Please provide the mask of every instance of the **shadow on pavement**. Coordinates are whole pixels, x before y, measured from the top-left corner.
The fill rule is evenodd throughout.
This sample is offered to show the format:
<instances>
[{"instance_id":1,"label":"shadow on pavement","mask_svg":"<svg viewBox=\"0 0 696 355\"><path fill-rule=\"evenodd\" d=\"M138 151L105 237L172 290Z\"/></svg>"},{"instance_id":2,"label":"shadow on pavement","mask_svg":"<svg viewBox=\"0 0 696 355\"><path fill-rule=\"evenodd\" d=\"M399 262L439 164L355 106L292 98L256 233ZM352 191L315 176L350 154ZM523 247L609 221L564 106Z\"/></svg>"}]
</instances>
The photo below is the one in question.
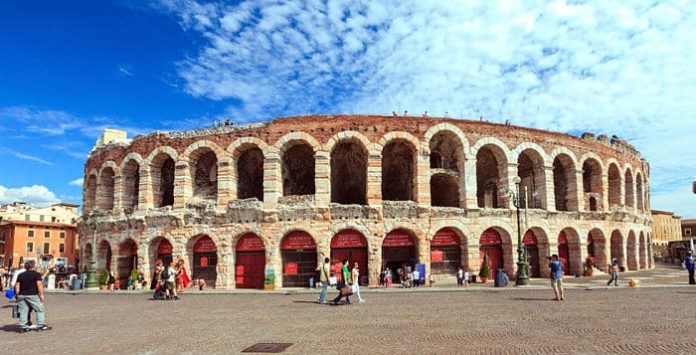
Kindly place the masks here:
<instances>
[{"instance_id":1,"label":"shadow on pavement","mask_svg":"<svg viewBox=\"0 0 696 355\"><path fill-rule=\"evenodd\" d=\"M13 332L18 333L20 332L20 328L19 324L7 324L9 325L4 325L4 326L0 328L0 330L7 332Z\"/></svg>"},{"instance_id":2,"label":"shadow on pavement","mask_svg":"<svg viewBox=\"0 0 696 355\"><path fill-rule=\"evenodd\" d=\"M535 298L519 297L515 297L517 298L512 298L512 300L523 301L547 301L556 302L556 300L552 298Z\"/></svg>"}]
</instances>

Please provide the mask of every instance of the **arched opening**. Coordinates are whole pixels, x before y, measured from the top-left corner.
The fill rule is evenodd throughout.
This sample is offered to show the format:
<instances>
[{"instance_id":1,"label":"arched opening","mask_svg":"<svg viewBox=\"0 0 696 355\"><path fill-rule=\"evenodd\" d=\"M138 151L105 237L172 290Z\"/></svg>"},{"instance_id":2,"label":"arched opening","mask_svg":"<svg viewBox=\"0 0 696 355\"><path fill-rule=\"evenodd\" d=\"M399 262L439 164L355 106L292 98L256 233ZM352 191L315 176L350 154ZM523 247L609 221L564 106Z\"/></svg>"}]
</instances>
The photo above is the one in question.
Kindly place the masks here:
<instances>
[{"instance_id":1,"label":"arched opening","mask_svg":"<svg viewBox=\"0 0 696 355\"><path fill-rule=\"evenodd\" d=\"M526 149L518 156L517 165L518 176L521 180L520 185L520 195L521 193L520 204L520 208L545 208L543 196L545 189L545 181L543 160L539 153L531 149Z\"/></svg>"},{"instance_id":2,"label":"arched opening","mask_svg":"<svg viewBox=\"0 0 696 355\"><path fill-rule=\"evenodd\" d=\"M101 273L102 270L111 271L111 265L112 253L110 245L106 240L102 240L98 245L97 252L97 270Z\"/></svg>"},{"instance_id":3,"label":"arched opening","mask_svg":"<svg viewBox=\"0 0 696 355\"><path fill-rule=\"evenodd\" d=\"M123 177L123 208L126 213L130 213L137 209L138 205L139 197L140 173L140 167L137 161L132 159L127 162L122 171Z\"/></svg>"},{"instance_id":4,"label":"arched opening","mask_svg":"<svg viewBox=\"0 0 696 355\"><path fill-rule=\"evenodd\" d=\"M617 259L620 266L624 267L625 265L624 247L623 242L623 237L620 231L616 230L612 232L610 242L611 259Z\"/></svg>"},{"instance_id":5,"label":"arched opening","mask_svg":"<svg viewBox=\"0 0 696 355\"><path fill-rule=\"evenodd\" d=\"M339 142L333 149L331 153L331 202L342 204L352 204L365 205L367 194L367 152L366 147L363 147L359 141L351 139Z\"/></svg>"},{"instance_id":6,"label":"arched opening","mask_svg":"<svg viewBox=\"0 0 696 355\"><path fill-rule=\"evenodd\" d=\"M368 285L369 281L368 266L368 246L366 238L358 231L348 229L341 231L332 237L330 245L331 249L331 261L332 269L337 277L340 279L341 275L340 269L342 265L342 261L346 259L349 260L349 269L352 269L355 263L358 263L360 272L359 285Z\"/></svg>"},{"instance_id":7,"label":"arched opening","mask_svg":"<svg viewBox=\"0 0 696 355\"><path fill-rule=\"evenodd\" d=\"M174 202L175 164L175 162L167 153L160 153L154 157L151 166L151 176L153 189L154 205L158 208L168 206L172 206Z\"/></svg>"},{"instance_id":8,"label":"arched opening","mask_svg":"<svg viewBox=\"0 0 696 355\"><path fill-rule=\"evenodd\" d=\"M128 238L121 243L118 248L119 254L117 260L117 278L119 281L119 289L127 289L128 284L128 280L130 277L132 272L138 268L138 259L137 254L138 246L132 239Z\"/></svg>"},{"instance_id":9,"label":"arched opening","mask_svg":"<svg viewBox=\"0 0 696 355\"><path fill-rule=\"evenodd\" d=\"M437 231L430 242L431 266L431 272L434 274L443 274L456 275L460 266L462 265L462 254L467 252L462 249L462 245L461 238L455 230L450 228L444 228Z\"/></svg>"},{"instance_id":10,"label":"arched opening","mask_svg":"<svg viewBox=\"0 0 696 355\"><path fill-rule=\"evenodd\" d=\"M415 167L416 147L413 147L408 141L400 139L391 140L383 149L382 156L382 199L389 201L415 201L416 193L415 184L416 172Z\"/></svg>"},{"instance_id":11,"label":"arched opening","mask_svg":"<svg viewBox=\"0 0 696 355\"><path fill-rule=\"evenodd\" d=\"M603 233L600 229L596 228L588 232L587 239L587 249L589 257L593 258L595 266L600 270L605 271L608 264L606 253L606 242L605 237Z\"/></svg>"},{"instance_id":12,"label":"arched opening","mask_svg":"<svg viewBox=\"0 0 696 355\"><path fill-rule=\"evenodd\" d=\"M430 181L431 201L431 205L435 207L460 207L460 200L459 187L456 178L446 173L440 173L432 176Z\"/></svg>"},{"instance_id":13,"label":"arched opening","mask_svg":"<svg viewBox=\"0 0 696 355\"><path fill-rule=\"evenodd\" d=\"M389 268L392 272L393 278L393 282L399 284L401 281L399 270L403 272L408 272L413 269L418 261L417 256L416 243L416 239L409 231L402 229L397 229L388 233L384 239L382 245L382 256L383 268Z\"/></svg>"},{"instance_id":14,"label":"arched opening","mask_svg":"<svg viewBox=\"0 0 696 355\"><path fill-rule=\"evenodd\" d=\"M163 265L167 265L173 261L173 247L171 243L166 238L162 237L158 237L153 239L150 243L149 247L149 251L150 275L152 276L151 280L154 280L154 275L155 269L158 264Z\"/></svg>"},{"instance_id":15,"label":"arched opening","mask_svg":"<svg viewBox=\"0 0 696 355\"><path fill-rule=\"evenodd\" d=\"M524 235L523 240L523 244L526 250L527 259L529 266L529 277L537 278L541 277L540 263L538 241L536 236L534 232L530 229Z\"/></svg>"},{"instance_id":16,"label":"arched opening","mask_svg":"<svg viewBox=\"0 0 696 355\"><path fill-rule=\"evenodd\" d=\"M218 167L216 154L208 148L200 148L190 155L191 164L191 174L193 186L193 197L197 200L208 200L215 201L217 198L217 183Z\"/></svg>"},{"instance_id":17,"label":"arched opening","mask_svg":"<svg viewBox=\"0 0 696 355\"><path fill-rule=\"evenodd\" d=\"M631 169L626 169L625 174L625 205L632 208L635 207L634 198L634 187L633 176L630 170Z\"/></svg>"},{"instance_id":18,"label":"arched opening","mask_svg":"<svg viewBox=\"0 0 696 355\"><path fill-rule=\"evenodd\" d=\"M640 269L646 269L647 267L647 254L646 241L645 236L643 232L640 232L639 237L639 265Z\"/></svg>"},{"instance_id":19,"label":"arched opening","mask_svg":"<svg viewBox=\"0 0 696 355\"><path fill-rule=\"evenodd\" d=\"M246 199L255 198L260 201L263 201L264 162L264 158L262 150L255 146L251 146L241 152L236 162L237 182L237 199Z\"/></svg>"},{"instance_id":20,"label":"arched opening","mask_svg":"<svg viewBox=\"0 0 696 355\"><path fill-rule=\"evenodd\" d=\"M97 196L97 209L104 211L111 211L114 206L114 180L115 175L114 171L111 167L107 167L102 170L100 176L98 185Z\"/></svg>"},{"instance_id":21,"label":"arched opening","mask_svg":"<svg viewBox=\"0 0 696 355\"><path fill-rule=\"evenodd\" d=\"M317 266L317 257L316 244L311 235L303 231L293 231L284 237L281 243L281 255L283 266L283 277L282 281L283 287L309 287L309 281L310 277L315 277L315 273Z\"/></svg>"},{"instance_id":22,"label":"arched opening","mask_svg":"<svg viewBox=\"0 0 696 355\"><path fill-rule=\"evenodd\" d=\"M638 246L636 236L634 231L630 231L628 235L626 247L627 261L627 266L629 270L638 270L638 259L637 255L638 251Z\"/></svg>"},{"instance_id":23,"label":"arched opening","mask_svg":"<svg viewBox=\"0 0 696 355\"><path fill-rule=\"evenodd\" d=\"M636 177L636 187L637 209L641 212L645 211L643 193L644 195L643 188L643 180L640 173L638 173Z\"/></svg>"},{"instance_id":24,"label":"arched opening","mask_svg":"<svg viewBox=\"0 0 696 355\"><path fill-rule=\"evenodd\" d=\"M300 195L315 195L315 166L314 151L310 145L303 143L293 145L282 154L282 164L283 196Z\"/></svg>"},{"instance_id":25,"label":"arched opening","mask_svg":"<svg viewBox=\"0 0 696 355\"><path fill-rule=\"evenodd\" d=\"M599 211L598 201L602 201L603 188L602 183L602 171L600 163L596 159L588 158L583 164L583 195L587 205L586 210L593 211Z\"/></svg>"},{"instance_id":26,"label":"arched opening","mask_svg":"<svg viewBox=\"0 0 696 355\"><path fill-rule=\"evenodd\" d=\"M217 277L217 267L218 259L216 243L207 235L202 235L194 239L196 240L193 246L193 269L192 280L203 279L206 285L215 289Z\"/></svg>"},{"instance_id":27,"label":"arched opening","mask_svg":"<svg viewBox=\"0 0 696 355\"><path fill-rule=\"evenodd\" d=\"M578 210L576 169L572 160L567 154L560 154L554 159L553 166L553 174L554 188L555 206L557 211L576 211Z\"/></svg>"},{"instance_id":28,"label":"arched opening","mask_svg":"<svg viewBox=\"0 0 696 355\"><path fill-rule=\"evenodd\" d=\"M433 169L439 169L454 170L461 175L463 165L462 152L463 150L461 141L458 136L450 131L440 131L431 138L430 143L430 167Z\"/></svg>"},{"instance_id":29,"label":"arched opening","mask_svg":"<svg viewBox=\"0 0 696 355\"><path fill-rule=\"evenodd\" d=\"M488 255L490 270L491 279L495 277L497 270L503 269L505 265L504 254L502 244L502 238L499 232L492 228L489 228L482 233L479 243L479 251L480 258L479 262L481 266L483 265L484 255Z\"/></svg>"},{"instance_id":30,"label":"arched opening","mask_svg":"<svg viewBox=\"0 0 696 355\"><path fill-rule=\"evenodd\" d=\"M563 271L565 275L569 275L572 265L570 253L570 249L567 236L565 231L561 231L558 238L558 255L563 267Z\"/></svg>"},{"instance_id":31,"label":"arched opening","mask_svg":"<svg viewBox=\"0 0 696 355\"><path fill-rule=\"evenodd\" d=\"M609 167L608 174L608 197L610 206L620 206L622 202L621 199L621 176L620 171L616 164L611 163Z\"/></svg>"},{"instance_id":32,"label":"arched opening","mask_svg":"<svg viewBox=\"0 0 696 355\"><path fill-rule=\"evenodd\" d=\"M490 144L484 146L477 152L476 161L477 195L478 206L481 208L505 208L506 203L505 194L500 191L504 191L507 178L507 159L503 150L496 146Z\"/></svg>"},{"instance_id":33,"label":"arched opening","mask_svg":"<svg viewBox=\"0 0 696 355\"><path fill-rule=\"evenodd\" d=\"M97 177L94 175L89 175L87 179L84 191L84 209L85 213L91 212L96 206L97 184Z\"/></svg>"},{"instance_id":34,"label":"arched opening","mask_svg":"<svg viewBox=\"0 0 696 355\"><path fill-rule=\"evenodd\" d=\"M243 288L252 289L264 289L265 271L265 248L262 239L254 233L247 233L240 237L236 244L235 252L235 282L236 288L243 289Z\"/></svg>"}]
</instances>

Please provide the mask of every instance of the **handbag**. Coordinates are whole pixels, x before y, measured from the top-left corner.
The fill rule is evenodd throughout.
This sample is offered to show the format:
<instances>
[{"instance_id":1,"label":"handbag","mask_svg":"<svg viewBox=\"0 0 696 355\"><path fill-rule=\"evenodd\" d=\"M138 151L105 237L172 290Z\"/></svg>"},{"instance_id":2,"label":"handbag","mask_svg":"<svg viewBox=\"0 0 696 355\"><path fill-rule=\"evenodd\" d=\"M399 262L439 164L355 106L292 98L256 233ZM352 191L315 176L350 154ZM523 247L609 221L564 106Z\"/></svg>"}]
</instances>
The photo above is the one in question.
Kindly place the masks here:
<instances>
[{"instance_id":1,"label":"handbag","mask_svg":"<svg viewBox=\"0 0 696 355\"><path fill-rule=\"evenodd\" d=\"M353 295L353 290L351 286L346 286L342 288L340 292L341 294L341 296L349 296Z\"/></svg>"},{"instance_id":2,"label":"handbag","mask_svg":"<svg viewBox=\"0 0 696 355\"><path fill-rule=\"evenodd\" d=\"M19 306L17 305L13 305L12 308L12 318L19 318Z\"/></svg>"},{"instance_id":3,"label":"handbag","mask_svg":"<svg viewBox=\"0 0 696 355\"><path fill-rule=\"evenodd\" d=\"M337 277L333 276L332 275L329 279L329 283L332 287L333 286L337 285Z\"/></svg>"},{"instance_id":4,"label":"handbag","mask_svg":"<svg viewBox=\"0 0 696 355\"><path fill-rule=\"evenodd\" d=\"M15 292L13 288L8 288L5 293L5 297L10 300L13 300L11 299L15 298Z\"/></svg>"}]
</instances>

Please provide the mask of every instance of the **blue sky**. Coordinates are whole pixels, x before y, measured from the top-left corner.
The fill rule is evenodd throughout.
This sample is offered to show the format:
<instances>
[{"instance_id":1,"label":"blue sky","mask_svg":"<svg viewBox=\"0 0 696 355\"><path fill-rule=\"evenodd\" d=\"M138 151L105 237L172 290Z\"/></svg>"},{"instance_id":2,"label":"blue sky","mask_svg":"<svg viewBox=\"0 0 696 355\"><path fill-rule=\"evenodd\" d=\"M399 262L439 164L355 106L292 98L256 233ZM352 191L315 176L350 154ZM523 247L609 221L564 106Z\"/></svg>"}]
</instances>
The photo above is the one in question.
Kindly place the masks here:
<instances>
[{"instance_id":1,"label":"blue sky","mask_svg":"<svg viewBox=\"0 0 696 355\"><path fill-rule=\"evenodd\" d=\"M0 176L0 202L22 199L44 204L60 200L80 202L82 167L85 158L103 127L124 128L132 135L157 129L172 130L208 125L213 119L228 115L239 123L266 120L277 116L310 113L386 113L393 111L472 117L567 132L589 131L621 136L635 145L652 164L653 208L674 210L683 215L696 217L696 197L689 193L691 180L696 177L696 156L689 132L696 132L696 45L692 39L696 29L696 11L689 1L652 2L636 1L589 2L575 1L386 1L311 0L286 2L254 1L205 3L188 0L164 0L152 2L124 1L17 2L0 4L0 164L6 168Z\"/></svg>"}]
</instances>

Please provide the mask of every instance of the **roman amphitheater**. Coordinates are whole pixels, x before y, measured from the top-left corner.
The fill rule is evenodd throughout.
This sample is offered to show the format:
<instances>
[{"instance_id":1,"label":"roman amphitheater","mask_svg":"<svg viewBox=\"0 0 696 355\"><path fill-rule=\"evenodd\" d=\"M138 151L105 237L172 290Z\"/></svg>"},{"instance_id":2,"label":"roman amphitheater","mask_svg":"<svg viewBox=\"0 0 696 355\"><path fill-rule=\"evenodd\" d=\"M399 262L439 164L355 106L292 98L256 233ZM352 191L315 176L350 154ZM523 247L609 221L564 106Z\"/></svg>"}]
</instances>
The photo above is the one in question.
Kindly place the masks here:
<instances>
[{"instance_id":1,"label":"roman amphitheater","mask_svg":"<svg viewBox=\"0 0 696 355\"><path fill-rule=\"evenodd\" d=\"M599 270L615 257L627 271L652 268L649 165L631 145L619 138L585 133L582 137L483 121L445 118L357 115L281 117L269 122L239 127L225 126L178 132L158 132L96 147L87 160L84 173L84 220L79 227L84 261L96 251L99 269L110 269L123 280L135 266L149 276L156 260L184 259L193 278L202 278L216 288L264 288L264 274L273 273L275 287L305 287L315 273L318 257L331 256L333 264L345 257L360 264L362 284L377 285L381 269L421 264L440 281L452 281L460 264L476 274L486 253L493 269L502 268L514 278L518 230L513 191L520 191L523 244L527 251L531 277L549 277L545 256L560 254L568 275L582 275L586 257L593 257ZM96 246L90 243L96 230Z\"/></svg>"}]
</instances>

